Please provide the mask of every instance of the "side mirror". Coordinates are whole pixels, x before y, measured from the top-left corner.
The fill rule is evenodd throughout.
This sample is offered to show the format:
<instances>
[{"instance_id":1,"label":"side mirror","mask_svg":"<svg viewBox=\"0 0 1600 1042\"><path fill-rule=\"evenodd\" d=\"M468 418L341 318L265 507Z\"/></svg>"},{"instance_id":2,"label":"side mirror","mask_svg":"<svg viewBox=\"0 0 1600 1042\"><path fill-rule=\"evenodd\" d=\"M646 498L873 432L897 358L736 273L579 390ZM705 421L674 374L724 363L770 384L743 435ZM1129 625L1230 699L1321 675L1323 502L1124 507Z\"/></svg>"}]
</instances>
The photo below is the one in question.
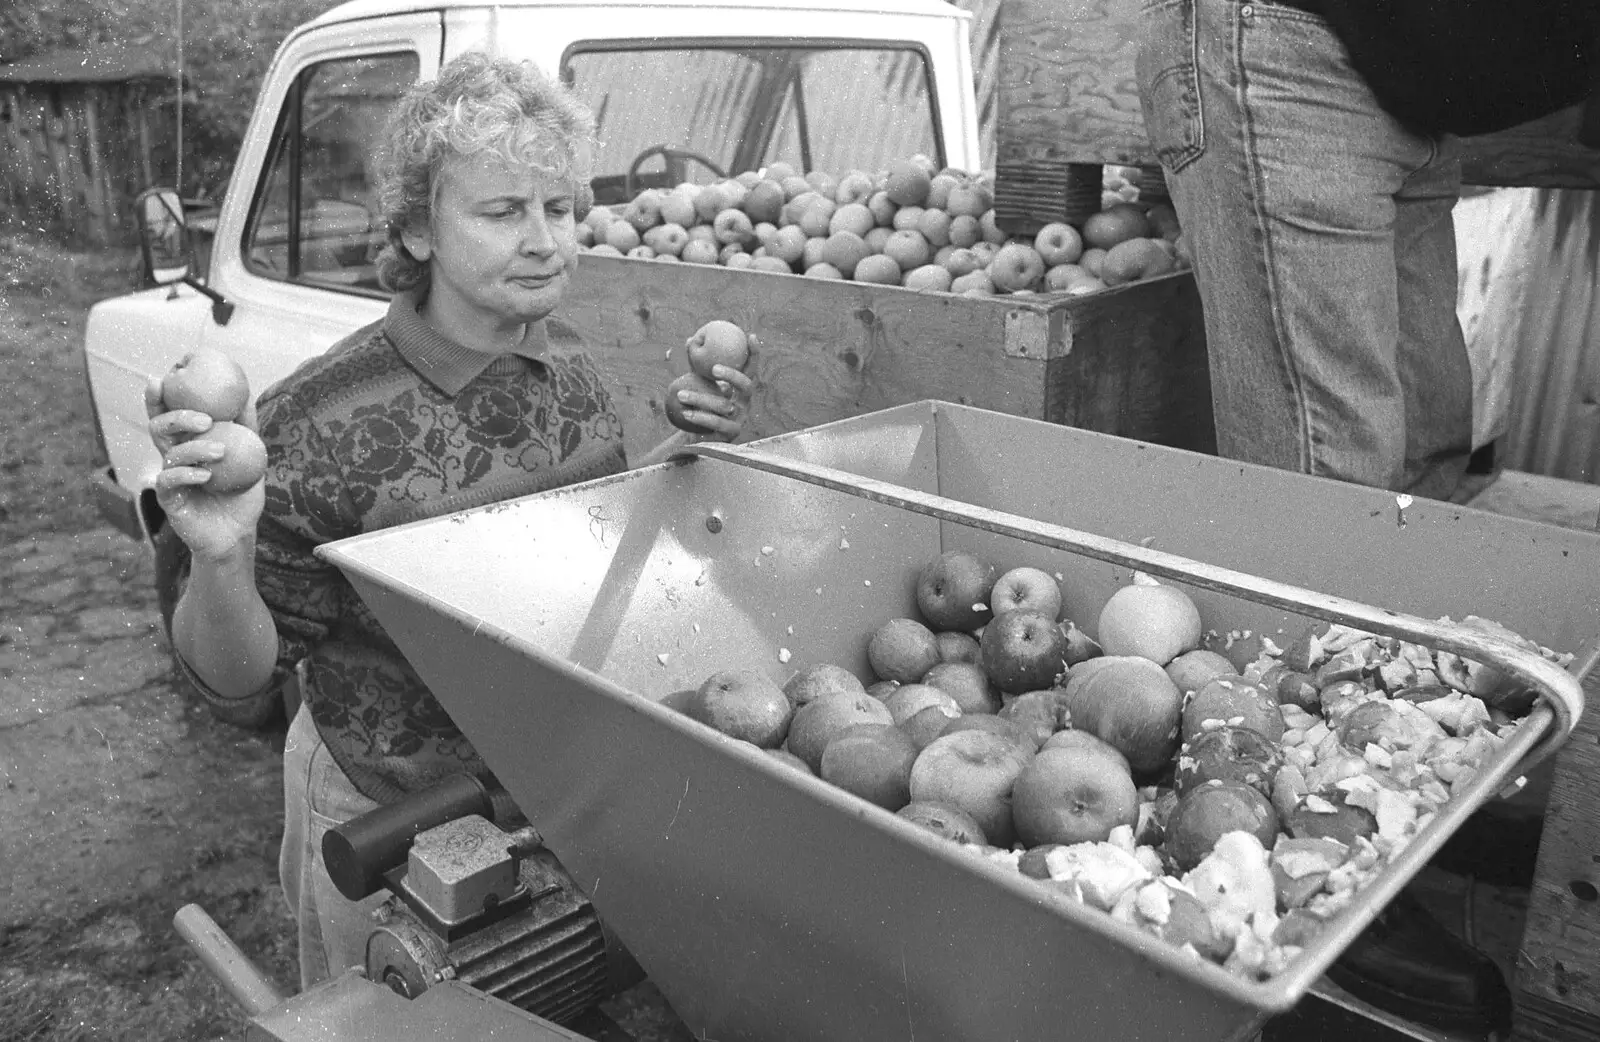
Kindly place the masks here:
<instances>
[{"instance_id":1,"label":"side mirror","mask_svg":"<svg viewBox=\"0 0 1600 1042\"><path fill-rule=\"evenodd\" d=\"M192 264L192 252L182 204L177 192L169 188L156 188L143 192L136 201L145 278L154 285L169 285L187 281Z\"/></svg>"}]
</instances>

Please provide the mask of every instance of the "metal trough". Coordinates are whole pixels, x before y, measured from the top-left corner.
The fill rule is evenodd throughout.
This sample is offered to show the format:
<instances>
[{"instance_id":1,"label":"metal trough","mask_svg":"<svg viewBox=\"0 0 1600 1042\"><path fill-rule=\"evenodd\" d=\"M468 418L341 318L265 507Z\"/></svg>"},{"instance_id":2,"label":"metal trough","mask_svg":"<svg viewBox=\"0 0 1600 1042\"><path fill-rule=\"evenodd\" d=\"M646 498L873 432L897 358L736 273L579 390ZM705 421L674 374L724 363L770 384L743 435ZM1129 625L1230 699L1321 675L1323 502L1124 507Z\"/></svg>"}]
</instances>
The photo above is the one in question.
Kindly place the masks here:
<instances>
[{"instance_id":1,"label":"metal trough","mask_svg":"<svg viewBox=\"0 0 1600 1042\"><path fill-rule=\"evenodd\" d=\"M711 1040L1032 1040L1044 1038L1209 1042L1249 1037L1269 1015L1292 1007L1345 947L1476 807L1528 766L1536 743L1559 739L1582 704L1576 678L1600 657L1600 538L1424 500L1401 506L1394 495L941 402L919 402L751 444L764 460L693 459L346 540L324 547L697 1036ZM912 578L925 560L951 547L978 551L1003 567L1029 563L1063 575L1067 615L1091 631L1100 606L1135 566L1185 580L1209 628L1295 633L1308 617L1346 618L1467 648L1465 632L1427 620L1481 614L1576 659L1569 673L1490 648L1494 659L1533 678L1551 695L1501 756L1286 973L1266 983L1245 982L678 715L655 701L730 666L764 667L778 683L809 662L833 661L869 678L865 638L884 619L913 613Z\"/></svg>"}]
</instances>

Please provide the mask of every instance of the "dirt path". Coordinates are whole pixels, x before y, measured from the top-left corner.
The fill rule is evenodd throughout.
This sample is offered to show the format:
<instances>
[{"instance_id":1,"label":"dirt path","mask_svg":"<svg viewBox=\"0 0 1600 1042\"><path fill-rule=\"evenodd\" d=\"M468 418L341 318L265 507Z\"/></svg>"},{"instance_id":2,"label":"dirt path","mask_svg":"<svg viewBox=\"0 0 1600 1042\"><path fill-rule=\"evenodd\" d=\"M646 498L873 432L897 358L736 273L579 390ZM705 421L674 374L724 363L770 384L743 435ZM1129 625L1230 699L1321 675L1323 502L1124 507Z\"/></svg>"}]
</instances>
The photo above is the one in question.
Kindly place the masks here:
<instances>
[{"instance_id":1,"label":"dirt path","mask_svg":"<svg viewBox=\"0 0 1600 1042\"><path fill-rule=\"evenodd\" d=\"M170 927L172 913L188 900L200 902L268 973L285 984L295 978L290 926L276 882L276 846L281 820L280 734L250 735L216 723L176 688L159 628L147 555L141 546L98 523L82 482L93 443L80 349L86 307L95 298L127 289L128 255L66 256L38 243L0 242L0 365L0 430L0 838L0 1040L241 1038L244 1020Z\"/></svg>"}]
</instances>

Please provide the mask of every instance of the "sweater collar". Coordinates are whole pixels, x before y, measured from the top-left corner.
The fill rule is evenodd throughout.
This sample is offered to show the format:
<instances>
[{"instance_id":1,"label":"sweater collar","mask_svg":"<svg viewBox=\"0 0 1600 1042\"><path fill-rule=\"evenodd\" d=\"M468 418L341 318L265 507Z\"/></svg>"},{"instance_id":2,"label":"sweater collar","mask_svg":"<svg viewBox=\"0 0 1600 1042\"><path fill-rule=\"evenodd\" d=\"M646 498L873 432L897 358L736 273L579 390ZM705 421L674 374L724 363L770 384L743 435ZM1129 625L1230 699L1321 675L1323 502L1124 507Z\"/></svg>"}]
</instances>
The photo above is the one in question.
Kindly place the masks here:
<instances>
[{"instance_id":1,"label":"sweater collar","mask_svg":"<svg viewBox=\"0 0 1600 1042\"><path fill-rule=\"evenodd\" d=\"M402 357L425 379L446 395L454 397L492 365L504 357L470 349L439 332L421 318L420 308L426 298L425 290L414 289L393 294L384 322L384 333ZM523 342L509 352L533 362L544 364L548 353L548 334L544 321L529 323Z\"/></svg>"}]
</instances>

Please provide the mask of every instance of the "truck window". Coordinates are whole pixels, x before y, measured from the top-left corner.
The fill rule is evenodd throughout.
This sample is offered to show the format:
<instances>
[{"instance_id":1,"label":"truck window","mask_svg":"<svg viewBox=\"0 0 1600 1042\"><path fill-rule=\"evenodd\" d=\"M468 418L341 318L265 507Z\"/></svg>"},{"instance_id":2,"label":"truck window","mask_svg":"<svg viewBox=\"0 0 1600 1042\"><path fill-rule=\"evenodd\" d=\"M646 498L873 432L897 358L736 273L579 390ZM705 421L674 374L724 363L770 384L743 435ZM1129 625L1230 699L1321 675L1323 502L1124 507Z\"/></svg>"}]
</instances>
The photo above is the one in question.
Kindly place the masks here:
<instances>
[{"instance_id":1,"label":"truck window","mask_svg":"<svg viewBox=\"0 0 1600 1042\"><path fill-rule=\"evenodd\" d=\"M600 140L594 182L597 203L626 202L630 171L633 188L668 187L684 181L704 183L783 160L803 171L819 170L841 175L850 169L881 170L891 159L921 152L943 163L927 55L914 45L850 46L800 46L781 43L689 44L681 41L578 44L563 59L562 77L595 112ZM659 145L673 150L667 154L650 154Z\"/></svg>"},{"instance_id":2,"label":"truck window","mask_svg":"<svg viewBox=\"0 0 1600 1042\"><path fill-rule=\"evenodd\" d=\"M416 54L400 53L332 60L309 66L298 75L280 112L268 163L259 185L244 242L245 264L255 273L270 278L359 291L380 292L374 263L387 238L377 198L376 154L385 119L402 92L415 83L420 71Z\"/></svg>"}]
</instances>

